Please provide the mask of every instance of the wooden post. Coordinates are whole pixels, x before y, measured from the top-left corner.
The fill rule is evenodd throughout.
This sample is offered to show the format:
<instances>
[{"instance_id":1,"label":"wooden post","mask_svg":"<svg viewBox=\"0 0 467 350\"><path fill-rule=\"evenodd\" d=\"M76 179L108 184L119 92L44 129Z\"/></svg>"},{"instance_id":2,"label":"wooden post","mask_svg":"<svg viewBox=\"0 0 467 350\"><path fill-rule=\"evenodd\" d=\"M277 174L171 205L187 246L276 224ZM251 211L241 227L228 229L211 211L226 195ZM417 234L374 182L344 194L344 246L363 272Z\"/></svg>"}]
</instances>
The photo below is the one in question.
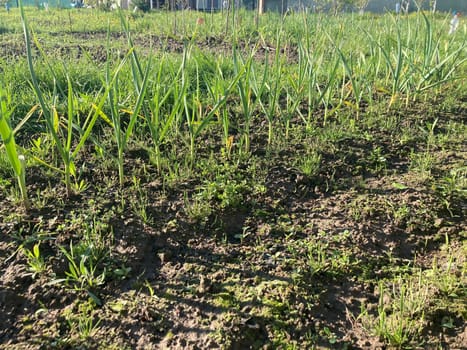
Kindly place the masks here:
<instances>
[{"instance_id":1,"label":"wooden post","mask_svg":"<svg viewBox=\"0 0 467 350\"><path fill-rule=\"evenodd\" d=\"M264 10L264 0L258 0L258 13L259 15L263 14Z\"/></svg>"}]
</instances>

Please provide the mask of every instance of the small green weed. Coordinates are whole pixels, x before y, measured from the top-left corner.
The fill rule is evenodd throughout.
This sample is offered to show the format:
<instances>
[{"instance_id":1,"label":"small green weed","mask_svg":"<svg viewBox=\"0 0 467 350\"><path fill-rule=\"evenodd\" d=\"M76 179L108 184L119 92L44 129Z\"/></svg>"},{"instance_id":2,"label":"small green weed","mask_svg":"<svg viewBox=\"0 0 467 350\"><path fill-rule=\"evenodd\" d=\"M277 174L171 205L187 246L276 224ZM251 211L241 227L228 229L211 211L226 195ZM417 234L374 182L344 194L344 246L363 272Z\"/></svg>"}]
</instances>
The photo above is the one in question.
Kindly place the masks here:
<instances>
[{"instance_id":1,"label":"small green weed","mask_svg":"<svg viewBox=\"0 0 467 350\"><path fill-rule=\"evenodd\" d=\"M375 317L370 315L363 305L361 313L359 317L365 329L378 336L390 345L400 347L404 346L419 338L425 324L425 309L427 305L431 294L429 288L420 271L418 278L401 276L387 286L382 280L378 285L379 301Z\"/></svg>"},{"instance_id":2,"label":"small green weed","mask_svg":"<svg viewBox=\"0 0 467 350\"><path fill-rule=\"evenodd\" d=\"M385 170L387 165L387 159L385 155L384 156L383 151L381 147L375 147L371 152L369 155L368 160L371 167L372 172L376 174L378 174Z\"/></svg>"},{"instance_id":3,"label":"small green weed","mask_svg":"<svg viewBox=\"0 0 467 350\"><path fill-rule=\"evenodd\" d=\"M184 204L185 211L189 218L194 222L198 223L205 224L210 215L212 214L213 210L212 206L209 200L207 200L204 198L206 194L202 192L195 194L191 200L188 199L187 194L185 194L185 206Z\"/></svg>"},{"instance_id":4,"label":"small green weed","mask_svg":"<svg viewBox=\"0 0 467 350\"><path fill-rule=\"evenodd\" d=\"M309 178L316 176L319 172L321 168L321 155L316 151L309 151L304 157L300 157L296 164L297 168L301 170L301 172Z\"/></svg>"},{"instance_id":5,"label":"small green weed","mask_svg":"<svg viewBox=\"0 0 467 350\"><path fill-rule=\"evenodd\" d=\"M70 241L70 248L68 250L63 247L59 247L61 252L67 258L69 270L65 272L66 278L63 280L59 279L54 281L54 283L58 283L64 281L68 284L71 284L76 290L85 290L97 300L90 290L94 289L104 283L106 276L106 268L102 273L98 274L98 262L93 260L89 252L80 254Z\"/></svg>"},{"instance_id":6,"label":"small green weed","mask_svg":"<svg viewBox=\"0 0 467 350\"><path fill-rule=\"evenodd\" d=\"M413 150L410 156L410 169L416 173L419 177L421 182L425 181L431 178L432 170L435 164L435 158L433 154L429 152L424 152L418 153Z\"/></svg>"},{"instance_id":7,"label":"small green weed","mask_svg":"<svg viewBox=\"0 0 467 350\"><path fill-rule=\"evenodd\" d=\"M74 309L69 308L64 311L64 317L70 329L71 334L77 336L81 340L85 340L90 337L98 330L101 320L99 319L96 320L93 314L96 304L91 300L79 303L77 312L72 310Z\"/></svg>"},{"instance_id":8,"label":"small green weed","mask_svg":"<svg viewBox=\"0 0 467 350\"><path fill-rule=\"evenodd\" d=\"M31 250L23 246L22 248L22 252L25 256L27 260L27 263L32 274L33 278L38 274L43 273L46 269L46 265L40 251L40 243L36 243Z\"/></svg>"}]
</instances>

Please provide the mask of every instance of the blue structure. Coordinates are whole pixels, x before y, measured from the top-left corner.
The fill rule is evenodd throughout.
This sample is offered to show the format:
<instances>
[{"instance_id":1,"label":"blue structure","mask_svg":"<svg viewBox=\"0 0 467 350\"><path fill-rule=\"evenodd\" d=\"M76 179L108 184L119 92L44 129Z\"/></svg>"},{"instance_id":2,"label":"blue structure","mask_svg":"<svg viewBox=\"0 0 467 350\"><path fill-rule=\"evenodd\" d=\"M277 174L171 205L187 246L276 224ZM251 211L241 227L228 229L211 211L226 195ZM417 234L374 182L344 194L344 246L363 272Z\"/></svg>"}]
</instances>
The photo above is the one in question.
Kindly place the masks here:
<instances>
[{"instance_id":1,"label":"blue structure","mask_svg":"<svg viewBox=\"0 0 467 350\"><path fill-rule=\"evenodd\" d=\"M33 6L39 8L45 8L44 4L46 4L50 7L59 8L69 8L73 7L71 5L72 1L68 0L22 0L23 5L26 6ZM16 0L10 0L6 3L8 3L10 7L18 7L18 1Z\"/></svg>"}]
</instances>

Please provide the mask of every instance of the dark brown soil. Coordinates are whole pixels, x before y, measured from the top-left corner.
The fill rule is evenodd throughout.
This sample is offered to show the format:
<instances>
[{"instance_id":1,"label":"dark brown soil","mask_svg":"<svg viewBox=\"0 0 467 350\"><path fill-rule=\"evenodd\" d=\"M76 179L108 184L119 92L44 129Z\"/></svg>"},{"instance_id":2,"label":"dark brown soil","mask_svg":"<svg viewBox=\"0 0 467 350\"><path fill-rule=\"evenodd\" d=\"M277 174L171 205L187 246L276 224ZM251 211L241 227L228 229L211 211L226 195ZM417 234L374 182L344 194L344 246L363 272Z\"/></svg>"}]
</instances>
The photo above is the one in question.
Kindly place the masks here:
<instances>
[{"instance_id":1,"label":"dark brown soil","mask_svg":"<svg viewBox=\"0 0 467 350\"><path fill-rule=\"evenodd\" d=\"M68 59L82 59L89 56L97 63L104 63L107 59L107 32L68 32L66 33L49 33L50 40L39 40L42 49L51 57L60 57ZM182 53L189 42L193 42L195 48L207 53L227 55L232 55L232 43L221 37L214 36L199 38L164 37L144 34L132 38L133 43L140 53L147 54L165 52ZM254 52L255 59L264 60L267 54L270 60L274 59L276 49L287 56L290 63L297 62L298 58L298 49L293 46L285 46L277 48L273 44L262 41L260 43L254 42L239 41L236 46L240 52L247 53ZM8 60L16 60L26 56L26 51L23 39L20 35L15 38L0 43L0 56ZM111 54L123 57L128 48L127 39L124 33L111 33L112 49ZM39 55L38 47L34 46L33 51ZM99 41L103 45L95 45Z\"/></svg>"}]
</instances>

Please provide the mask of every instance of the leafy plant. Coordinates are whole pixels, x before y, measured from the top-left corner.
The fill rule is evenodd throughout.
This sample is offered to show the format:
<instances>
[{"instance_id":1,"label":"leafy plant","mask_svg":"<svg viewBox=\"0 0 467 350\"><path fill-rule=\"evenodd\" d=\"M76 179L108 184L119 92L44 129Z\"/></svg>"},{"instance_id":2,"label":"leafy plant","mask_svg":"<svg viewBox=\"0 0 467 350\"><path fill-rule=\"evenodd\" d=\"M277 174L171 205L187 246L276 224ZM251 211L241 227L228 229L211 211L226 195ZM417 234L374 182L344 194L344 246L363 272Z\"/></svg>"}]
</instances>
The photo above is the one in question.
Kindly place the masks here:
<instances>
[{"instance_id":1,"label":"leafy plant","mask_svg":"<svg viewBox=\"0 0 467 350\"><path fill-rule=\"evenodd\" d=\"M12 111L9 107L8 98L3 84L0 81L0 135L5 145L6 152L10 163L16 176L21 193L23 204L27 210L30 207L28 198L25 177L26 163L24 155L18 154L17 145L16 145L13 131L10 126L9 121Z\"/></svg>"},{"instance_id":2,"label":"leafy plant","mask_svg":"<svg viewBox=\"0 0 467 350\"><path fill-rule=\"evenodd\" d=\"M207 220L213 211L212 204L204 198L203 192L196 194L190 201L185 194L185 206L184 204L185 211L190 219L194 222L204 224Z\"/></svg>"},{"instance_id":3,"label":"leafy plant","mask_svg":"<svg viewBox=\"0 0 467 350\"><path fill-rule=\"evenodd\" d=\"M91 107L88 116L82 124L77 123L75 108L75 97L73 91L73 86L70 77L67 75L67 114L65 126L65 136L60 132L61 121L55 103L56 96L50 101L46 101L44 93L39 85L38 79L33 61L31 48L32 44L28 22L25 16L23 5L21 0L19 0L20 10L26 46L26 50L28 66L32 82L32 86L40 105L45 118L47 127L64 165L63 171L67 195L72 193L71 176L75 175L75 160L79 152L90 135L95 123L102 113L102 108L113 85L117 81L118 72L123 65L124 60L118 67L112 79L108 79L107 84L102 90L105 92L97 99L97 103ZM78 129L80 137L75 146L73 143L73 129ZM50 64L47 64L52 74L55 78L57 74ZM64 94L61 86L56 86L57 90ZM40 48L39 42L35 40L36 46ZM46 54L42 53L42 57L46 58ZM47 164L43 160L42 164Z\"/></svg>"},{"instance_id":4,"label":"leafy plant","mask_svg":"<svg viewBox=\"0 0 467 350\"><path fill-rule=\"evenodd\" d=\"M94 289L104 283L106 276L106 270L99 274L97 274L98 261L95 261L89 252L77 256L76 248L73 245L71 241L69 251L62 246L58 247L67 260L69 269L65 272L66 278L53 281L53 283L59 283L63 281L70 283L78 290L85 290L94 300L99 301L92 291Z\"/></svg>"},{"instance_id":5,"label":"leafy plant","mask_svg":"<svg viewBox=\"0 0 467 350\"><path fill-rule=\"evenodd\" d=\"M304 156L299 158L296 165L299 170L305 175L310 178L318 174L321 167L321 155L316 151L311 150L307 152Z\"/></svg>"},{"instance_id":6,"label":"leafy plant","mask_svg":"<svg viewBox=\"0 0 467 350\"><path fill-rule=\"evenodd\" d=\"M115 74L111 74L110 64L109 60L106 65L106 83L109 88L108 102L111 110L112 124L115 139L117 147L117 158L120 186L123 186L124 178L123 157L128 143L135 127L139 114L143 107L143 103L147 92L149 77L152 65L152 56L150 56L145 70L143 71L140 61L132 40L128 21L124 17L120 11L121 23L126 35L129 48L127 56L130 62L132 81L135 89L136 97L136 101L128 112L130 117L125 130L123 130L123 122L121 112L118 108L119 104L118 98L120 93L119 84L118 70ZM110 28L109 27L107 33L108 53L110 57Z\"/></svg>"},{"instance_id":7,"label":"leafy plant","mask_svg":"<svg viewBox=\"0 0 467 350\"><path fill-rule=\"evenodd\" d=\"M379 299L377 310L377 314L375 318L371 317L362 304L362 314L358 317L362 319L364 327L386 341L391 345L400 347L407 345L420 335L425 323L425 315L424 311L430 295L428 286L425 282L421 271L416 278L405 278L401 276L397 280L393 282L391 288L387 288L384 282L380 281L378 285Z\"/></svg>"},{"instance_id":8,"label":"leafy plant","mask_svg":"<svg viewBox=\"0 0 467 350\"><path fill-rule=\"evenodd\" d=\"M95 320L93 313L96 305L93 300L87 300L89 301L78 303L78 310L68 309L63 313L64 318L65 318L72 333L76 333L81 341L93 336L98 329L102 319Z\"/></svg>"},{"instance_id":9,"label":"leafy plant","mask_svg":"<svg viewBox=\"0 0 467 350\"><path fill-rule=\"evenodd\" d=\"M236 82L237 90L239 95L244 119L243 132L243 141L244 149L247 154L250 150L250 130L254 109L259 100L260 96L253 96L254 91L252 85L252 77L255 73L254 68L254 51L250 53L248 57L245 60L234 46L233 49L233 60L235 73L241 78Z\"/></svg>"},{"instance_id":10,"label":"leafy plant","mask_svg":"<svg viewBox=\"0 0 467 350\"><path fill-rule=\"evenodd\" d=\"M34 277L38 274L43 273L46 269L46 265L44 261L44 259L40 252L39 243L36 243L31 250L23 246L22 249L23 254L26 256L28 266Z\"/></svg>"}]
</instances>

